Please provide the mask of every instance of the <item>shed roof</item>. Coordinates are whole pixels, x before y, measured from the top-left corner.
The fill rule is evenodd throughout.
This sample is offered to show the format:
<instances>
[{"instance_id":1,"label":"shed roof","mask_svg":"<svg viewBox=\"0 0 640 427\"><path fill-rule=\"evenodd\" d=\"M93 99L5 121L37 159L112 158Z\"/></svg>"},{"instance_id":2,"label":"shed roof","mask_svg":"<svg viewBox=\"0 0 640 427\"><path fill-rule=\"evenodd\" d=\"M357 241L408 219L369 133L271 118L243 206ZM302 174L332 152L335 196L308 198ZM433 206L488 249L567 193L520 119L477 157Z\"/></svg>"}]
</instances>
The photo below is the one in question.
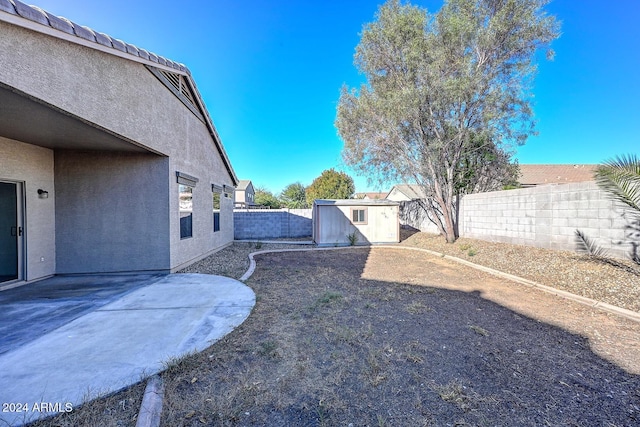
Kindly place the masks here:
<instances>
[{"instance_id":1,"label":"shed roof","mask_svg":"<svg viewBox=\"0 0 640 427\"><path fill-rule=\"evenodd\" d=\"M110 54L184 76L188 81L192 89L199 108L204 115L205 121L217 149L234 184L238 181L216 129L188 68L183 64L171 60L92 29L75 23L63 17L56 16L38 7L25 4L17 0L0 0L0 20L15 25Z\"/></svg>"},{"instance_id":2,"label":"shed roof","mask_svg":"<svg viewBox=\"0 0 640 427\"><path fill-rule=\"evenodd\" d=\"M398 206L400 202L397 202L385 199L317 199L313 201L315 205L324 206Z\"/></svg>"},{"instance_id":3,"label":"shed roof","mask_svg":"<svg viewBox=\"0 0 640 427\"><path fill-rule=\"evenodd\" d=\"M594 175L597 165L591 164L519 164L521 175L518 181L521 185L526 186L583 182L594 180Z\"/></svg>"}]
</instances>

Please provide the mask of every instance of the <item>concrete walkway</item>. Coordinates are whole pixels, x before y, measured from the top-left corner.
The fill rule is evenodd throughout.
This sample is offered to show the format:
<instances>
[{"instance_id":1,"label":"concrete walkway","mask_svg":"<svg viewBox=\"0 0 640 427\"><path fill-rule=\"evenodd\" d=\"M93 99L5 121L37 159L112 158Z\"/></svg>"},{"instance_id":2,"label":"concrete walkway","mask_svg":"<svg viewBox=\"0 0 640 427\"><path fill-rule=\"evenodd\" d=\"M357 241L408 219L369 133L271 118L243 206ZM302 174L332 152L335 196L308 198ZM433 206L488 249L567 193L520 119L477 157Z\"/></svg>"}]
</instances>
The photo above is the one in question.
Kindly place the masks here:
<instances>
[{"instance_id":1,"label":"concrete walkway","mask_svg":"<svg viewBox=\"0 0 640 427\"><path fill-rule=\"evenodd\" d=\"M0 355L0 424L17 425L48 415L75 407L84 401L119 390L163 369L167 362L193 352L201 351L231 331L246 319L255 304L255 296L252 290L240 282L226 277L198 274L174 274L162 277L152 276L133 287L123 286L119 292L109 297L110 302L104 305L82 308L82 314L46 333L40 335L18 316L13 320L24 340L13 339L11 348ZM55 291L50 299L55 301ZM62 303L61 308L70 308ZM32 340L30 334L36 334Z\"/></svg>"}]
</instances>

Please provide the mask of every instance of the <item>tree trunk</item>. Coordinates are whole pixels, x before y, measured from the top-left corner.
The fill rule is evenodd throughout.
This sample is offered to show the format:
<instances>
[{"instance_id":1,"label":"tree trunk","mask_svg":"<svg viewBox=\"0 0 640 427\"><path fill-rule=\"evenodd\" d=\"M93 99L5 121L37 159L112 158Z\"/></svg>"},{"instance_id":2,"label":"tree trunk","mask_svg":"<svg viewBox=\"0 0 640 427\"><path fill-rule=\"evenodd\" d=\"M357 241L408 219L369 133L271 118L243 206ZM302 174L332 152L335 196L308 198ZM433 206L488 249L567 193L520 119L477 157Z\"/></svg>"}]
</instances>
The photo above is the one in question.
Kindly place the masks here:
<instances>
[{"instance_id":1,"label":"tree trunk","mask_svg":"<svg viewBox=\"0 0 640 427\"><path fill-rule=\"evenodd\" d=\"M457 238L456 231L456 227L454 219L454 210L451 202L447 202L447 209L443 210L445 226L445 236L447 243L454 243Z\"/></svg>"}]
</instances>

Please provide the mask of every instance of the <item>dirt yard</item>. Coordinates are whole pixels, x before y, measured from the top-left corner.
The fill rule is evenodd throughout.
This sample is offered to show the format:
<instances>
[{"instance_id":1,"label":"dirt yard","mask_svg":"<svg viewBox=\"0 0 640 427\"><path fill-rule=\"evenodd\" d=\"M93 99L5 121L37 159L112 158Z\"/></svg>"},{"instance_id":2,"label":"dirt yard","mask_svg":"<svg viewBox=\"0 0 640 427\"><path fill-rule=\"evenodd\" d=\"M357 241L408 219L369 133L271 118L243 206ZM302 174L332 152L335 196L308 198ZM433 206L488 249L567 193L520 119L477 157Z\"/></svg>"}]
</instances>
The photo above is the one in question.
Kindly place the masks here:
<instances>
[{"instance_id":1,"label":"dirt yard","mask_svg":"<svg viewBox=\"0 0 640 427\"><path fill-rule=\"evenodd\" d=\"M640 325L433 257L397 249L351 249L336 251L260 255L256 272L248 284L256 291L258 302L250 318L227 338L193 360L186 360L164 375L170 398L166 400L162 425L282 425L569 425L637 425L640 421L640 363Z\"/></svg>"},{"instance_id":2,"label":"dirt yard","mask_svg":"<svg viewBox=\"0 0 640 427\"><path fill-rule=\"evenodd\" d=\"M438 426L495 425L632 426L640 424L640 324L483 273L434 256L400 249L359 248L331 251L297 252L259 255L257 271L246 283L256 291L257 303L250 317L237 329L204 352L176 361L163 375L166 387L162 426ZM87 411L109 413L109 425L135 425L135 414L124 411L118 415L118 404L132 400L131 392L93 403ZM51 421L49 425L78 425L69 417Z\"/></svg>"}]
</instances>

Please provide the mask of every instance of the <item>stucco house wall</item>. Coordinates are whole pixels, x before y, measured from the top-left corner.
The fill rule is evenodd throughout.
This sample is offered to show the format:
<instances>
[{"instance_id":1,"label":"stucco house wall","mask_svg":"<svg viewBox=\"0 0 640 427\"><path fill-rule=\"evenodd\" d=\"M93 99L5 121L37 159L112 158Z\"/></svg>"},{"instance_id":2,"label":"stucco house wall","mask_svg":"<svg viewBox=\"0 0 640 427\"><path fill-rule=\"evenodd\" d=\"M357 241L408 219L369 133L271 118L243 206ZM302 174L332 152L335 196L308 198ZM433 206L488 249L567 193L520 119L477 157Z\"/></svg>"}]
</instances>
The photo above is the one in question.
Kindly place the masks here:
<instances>
[{"instance_id":1,"label":"stucco house wall","mask_svg":"<svg viewBox=\"0 0 640 427\"><path fill-rule=\"evenodd\" d=\"M400 202L401 201L409 201L412 199L398 189L394 187L389 193L386 197L386 199Z\"/></svg>"},{"instance_id":2,"label":"stucco house wall","mask_svg":"<svg viewBox=\"0 0 640 427\"><path fill-rule=\"evenodd\" d=\"M82 27L75 26L76 35L56 30L52 22L36 14L46 25L0 10L0 95L6 104L15 99L21 107L5 111L23 124L18 133L26 136L24 141L3 139L0 169L9 180L26 182L28 202L36 182L46 180L50 196L40 206L29 203L26 217L43 216L39 223L49 239L39 244L47 247L44 265L36 264L40 251L30 243L27 253L28 279L55 273L115 272L128 271L174 271L233 242L233 188L238 181L188 71L185 67L113 39L113 48L82 38ZM193 193L193 237L181 239L177 171L198 178ZM194 100L189 107L159 76L161 70L183 81ZM221 196L220 230L213 232L213 185L227 189ZM25 177L26 172L11 172L7 165L14 164L13 169L24 169L22 162L42 165L41 171ZM0 136L8 137L16 129L0 119ZM29 125L39 129L39 141L29 143ZM30 218L27 226L29 237L35 233L36 224ZM82 136L66 134L73 131L81 132ZM13 151L14 161L4 154ZM51 204L45 211L44 203Z\"/></svg>"},{"instance_id":3,"label":"stucco house wall","mask_svg":"<svg viewBox=\"0 0 640 427\"><path fill-rule=\"evenodd\" d=\"M54 155L53 150L0 137L0 180L7 179L24 183L25 204L29 212L25 219L26 243L29 250L29 255L26 260L26 275L25 280L31 280L55 274L55 204L56 206L54 175ZM43 189L49 192L49 197L45 199L39 199L37 189Z\"/></svg>"},{"instance_id":4,"label":"stucco house wall","mask_svg":"<svg viewBox=\"0 0 640 427\"><path fill-rule=\"evenodd\" d=\"M167 203L169 196L169 187L166 183L168 158L148 154L105 152L58 151L55 155L56 163L55 179L58 186L56 193L57 206L56 223L56 240L59 247L65 249L56 252L57 273L76 273L138 271L165 271L169 263L169 207Z\"/></svg>"},{"instance_id":5,"label":"stucco house wall","mask_svg":"<svg viewBox=\"0 0 640 427\"><path fill-rule=\"evenodd\" d=\"M351 199L347 200L315 200L313 206L313 239L319 245L350 245L348 235L355 232L358 245L392 243L399 243L399 207L398 203L386 200L372 200ZM353 210L365 210L365 221L359 222L353 222Z\"/></svg>"}]
</instances>

